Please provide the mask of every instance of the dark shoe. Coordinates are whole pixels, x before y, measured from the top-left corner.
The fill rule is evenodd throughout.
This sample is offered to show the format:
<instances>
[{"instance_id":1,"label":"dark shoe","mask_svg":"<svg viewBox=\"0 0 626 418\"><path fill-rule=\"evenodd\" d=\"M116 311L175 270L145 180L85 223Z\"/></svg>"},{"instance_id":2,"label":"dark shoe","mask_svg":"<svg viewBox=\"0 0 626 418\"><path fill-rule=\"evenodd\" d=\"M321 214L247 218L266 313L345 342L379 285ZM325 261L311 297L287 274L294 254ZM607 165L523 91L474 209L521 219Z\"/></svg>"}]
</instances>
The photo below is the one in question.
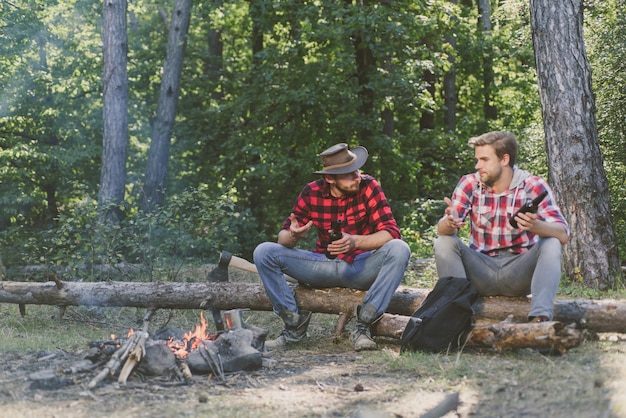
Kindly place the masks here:
<instances>
[{"instance_id":1,"label":"dark shoe","mask_svg":"<svg viewBox=\"0 0 626 418\"><path fill-rule=\"evenodd\" d=\"M273 340L265 341L265 349L268 351L285 348L289 345L295 343L302 341L306 336L307 329L313 312L305 311L301 311L298 313L287 311L281 311L279 315L285 324L285 327L281 333L280 336Z\"/></svg>"},{"instance_id":2,"label":"dark shoe","mask_svg":"<svg viewBox=\"0 0 626 418\"><path fill-rule=\"evenodd\" d=\"M356 321L357 321L355 329L352 333L351 338L355 345L355 351L373 350L377 350L378 347L371 334L371 326L379 320L383 315L376 316L376 309L371 305L367 304L362 309L360 305L356 307Z\"/></svg>"},{"instance_id":3,"label":"dark shoe","mask_svg":"<svg viewBox=\"0 0 626 418\"><path fill-rule=\"evenodd\" d=\"M529 317L529 323L535 323L548 322L549 320L550 319L546 316L541 315L539 316Z\"/></svg>"}]
</instances>

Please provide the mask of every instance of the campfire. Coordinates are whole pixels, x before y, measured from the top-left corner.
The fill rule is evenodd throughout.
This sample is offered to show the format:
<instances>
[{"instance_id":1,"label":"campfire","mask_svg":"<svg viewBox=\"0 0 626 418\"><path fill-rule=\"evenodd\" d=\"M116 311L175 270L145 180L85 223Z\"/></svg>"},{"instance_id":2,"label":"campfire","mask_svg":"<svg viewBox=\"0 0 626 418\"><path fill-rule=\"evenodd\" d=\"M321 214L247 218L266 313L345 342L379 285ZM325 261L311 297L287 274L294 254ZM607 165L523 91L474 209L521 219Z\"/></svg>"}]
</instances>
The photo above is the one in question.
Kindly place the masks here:
<instances>
[{"instance_id":1,"label":"campfire","mask_svg":"<svg viewBox=\"0 0 626 418\"><path fill-rule=\"evenodd\" d=\"M144 318L144 325L141 331L130 330L127 337L118 339L113 336L110 341L92 343L90 360L103 362L103 358L108 360L97 376L88 384L89 388L94 388L105 379L118 375L117 382L124 384L132 373L137 373L143 376L171 376L180 380L189 379L194 374L210 374L224 380L224 373L259 369L262 365L262 352L267 330L247 324L243 320L241 308L224 312L226 329L212 333L208 332L209 325L201 311L199 322L192 331L185 331L169 327L160 329L151 336L147 332L154 311L150 309Z\"/></svg>"},{"instance_id":2,"label":"campfire","mask_svg":"<svg viewBox=\"0 0 626 418\"><path fill-rule=\"evenodd\" d=\"M194 330L188 332L183 335L182 340L175 340L173 336L169 336L166 344L172 351L175 356L180 359L184 359L192 352L198 349L202 345L204 341L214 340L218 337L217 333L212 335L207 332L208 322L204 319L204 315L200 311L200 322L195 326Z\"/></svg>"}]
</instances>

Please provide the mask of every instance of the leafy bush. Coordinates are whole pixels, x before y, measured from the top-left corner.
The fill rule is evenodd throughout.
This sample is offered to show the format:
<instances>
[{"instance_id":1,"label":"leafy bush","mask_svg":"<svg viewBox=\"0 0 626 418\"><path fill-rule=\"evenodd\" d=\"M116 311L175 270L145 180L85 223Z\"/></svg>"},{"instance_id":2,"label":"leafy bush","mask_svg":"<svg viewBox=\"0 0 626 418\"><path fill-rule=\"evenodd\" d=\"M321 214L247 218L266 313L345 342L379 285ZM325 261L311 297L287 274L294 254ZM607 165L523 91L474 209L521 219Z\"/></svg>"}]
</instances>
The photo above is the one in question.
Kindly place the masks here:
<instances>
[{"instance_id":1,"label":"leafy bush","mask_svg":"<svg viewBox=\"0 0 626 418\"><path fill-rule=\"evenodd\" d=\"M247 255L251 250L246 246L260 241L253 219L246 210L239 211L230 191L218 196L211 196L202 188L186 191L170 198L166 204L153 213L143 213L135 208L123 207L126 217L118 224L104 224L99 222L97 203L92 200L84 200L64 209L52 227L35 233L25 225L14 226L0 234L0 246L5 265L30 265L63 266L74 272L87 270L96 265L114 265L118 263L140 263L149 280L154 280L157 271L164 271L168 279L175 279L177 271L182 264L192 259L196 261L216 261L220 251L225 250L235 253Z\"/></svg>"}]
</instances>

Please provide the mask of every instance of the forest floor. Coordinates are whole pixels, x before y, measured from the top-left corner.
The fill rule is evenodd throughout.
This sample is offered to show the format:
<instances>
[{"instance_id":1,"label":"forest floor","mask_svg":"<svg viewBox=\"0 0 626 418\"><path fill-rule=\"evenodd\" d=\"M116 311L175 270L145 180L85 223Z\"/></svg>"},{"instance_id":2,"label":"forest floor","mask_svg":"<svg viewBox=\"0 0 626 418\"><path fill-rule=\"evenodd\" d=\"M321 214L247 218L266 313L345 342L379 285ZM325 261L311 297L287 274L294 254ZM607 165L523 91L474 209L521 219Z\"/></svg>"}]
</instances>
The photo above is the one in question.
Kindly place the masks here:
<instances>
[{"instance_id":1,"label":"forest floor","mask_svg":"<svg viewBox=\"0 0 626 418\"><path fill-rule=\"evenodd\" d=\"M214 376L196 375L186 381L162 377L142 378L133 372L125 385L118 384L115 377L108 378L92 390L87 387L99 370L78 371L91 338L107 338L112 333L123 334L137 319L140 324L143 312L116 308L98 318L80 307L68 309L61 323L45 318L53 307L28 307L28 316L21 318L15 305L3 304L0 308L0 417L22 418L177 417L357 417L361 418L476 417L626 418L626 341L623 335L591 335L564 356L548 356L531 349L500 352L472 350L445 354L400 353L399 340L377 338L380 350L371 352L355 352L348 336L354 323L348 323L342 336L335 336L336 315L315 314L312 319L307 340L289 349L264 354L263 366L259 370L226 374L224 380ZM271 312L245 312L246 323L267 329L271 339L280 331L280 322ZM197 313L190 311L176 312L158 311L153 323L165 324L179 317L182 329L190 329L197 320ZM54 373L58 378L54 387L38 386L32 376L42 373ZM459 401L451 412L428 414L456 393ZM46 349L33 351L31 339L43 335L48 339L38 345ZM255 279L231 277L231 280L259 280Z\"/></svg>"},{"instance_id":2,"label":"forest floor","mask_svg":"<svg viewBox=\"0 0 626 418\"><path fill-rule=\"evenodd\" d=\"M82 359L83 353L59 350L32 352L5 352L0 354L0 417L165 417L358 417L367 418L400 417L421 417L443 402L449 394L459 394L459 405L444 417L626 417L626 343L615 336L599 341L587 341L564 356L545 356L531 349L500 353L473 351L446 354L400 353L397 341L379 340L381 351L356 353L346 336L334 337L327 318L315 319L326 315L315 315L308 341L288 350L266 353L263 367L256 371L227 374L224 380L209 376L195 376L186 382L156 377L141 379L133 374L126 385L119 385L113 377L91 391L86 386L98 371L71 373L71 368ZM32 373L53 370L59 378L54 388L38 387L33 383Z\"/></svg>"}]
</instances>

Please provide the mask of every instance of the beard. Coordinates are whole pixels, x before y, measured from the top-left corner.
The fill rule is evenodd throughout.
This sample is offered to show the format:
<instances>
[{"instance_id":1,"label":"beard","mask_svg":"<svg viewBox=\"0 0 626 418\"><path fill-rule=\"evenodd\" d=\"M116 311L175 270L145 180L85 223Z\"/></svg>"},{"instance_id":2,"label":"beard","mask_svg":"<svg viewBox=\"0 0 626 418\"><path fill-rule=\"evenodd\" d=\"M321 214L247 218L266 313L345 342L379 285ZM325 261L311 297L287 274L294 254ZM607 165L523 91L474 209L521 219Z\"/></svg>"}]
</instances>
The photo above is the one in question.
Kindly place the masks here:
<instances>
[{"instance_id":1,"label":"beard","mask_svg":"<svg viewBox=\"0 0 626 418\"><path fill-rule=\"evenodd\" d=\"M502 174L502 170L501 169L495 173L491 174L486 173L484 181L482 180L485 185L489 187L493 187L494 184L500 179Z\"/></svg>"},{"instance_id":2,"label":"beard","mask_svg":"<svg viewBox=\"0 0 626 418\"><path fill-rule=\"evenodd\" d=\"M355 196L357 195L359 188L359 183L354 186L350 188L341 187L336 184L335 185L336 189L344 196L348 197Z\"/></svg>"}]
</instances>

